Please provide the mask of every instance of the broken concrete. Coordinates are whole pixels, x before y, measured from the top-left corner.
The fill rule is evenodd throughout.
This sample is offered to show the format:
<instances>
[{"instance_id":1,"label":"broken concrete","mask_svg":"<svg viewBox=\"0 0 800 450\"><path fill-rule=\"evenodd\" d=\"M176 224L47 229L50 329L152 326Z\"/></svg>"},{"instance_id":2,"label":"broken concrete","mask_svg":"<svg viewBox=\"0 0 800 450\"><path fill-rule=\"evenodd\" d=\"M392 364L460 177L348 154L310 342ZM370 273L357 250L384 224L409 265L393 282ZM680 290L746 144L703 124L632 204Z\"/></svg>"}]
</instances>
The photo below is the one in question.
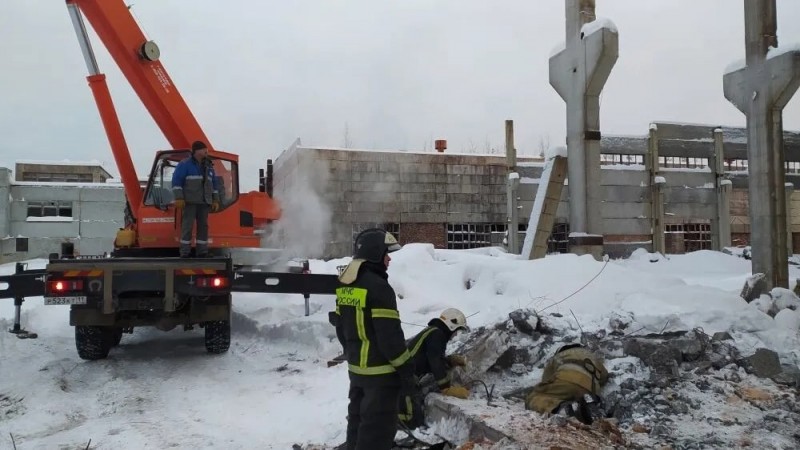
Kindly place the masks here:
<instances>
[{"instance_id":1,"label":"broken concrete","mask_svg":"<svg viewBox=\"0 0 800 450\"><path fill-rule=\"evenodd\" d=\"M771 350L759 347L753 355L745 358L742 362L744 368L750 373L752 373L761 378L768 378L779 375L783 370L777 353Z\"/></svg>"},{"instance_id":2,"label":"broken concrete","mask_svg":"<svg viewBox=\"0 0 800 450\"><path fill-rule=\"evenodd\" d=\"M739 296L749 303L758 298L763 294L765 294L768 290L766 275L762 273L755 273L746 280L741 292Z\"/></svg>"},{"instance_id":3,"label":"broken concrete","mask_svg":"<svg viewBox=\"0 0 800 450\"><path fill-rule=\"evenodd\" d=\"M533 310L518 309L510 313L509 316L516 328L522 333L533 336L538 327L539 319Z\"/></svg>"},{"instance_id":4,"label":"broken concrete","mask_svg":"<svg viewBox=\"0 0 800 450\"><path fill-rule=\"evenodd\" d=\"M612 318L607 329L587 331L577 334L567 318L552 314L538 317L532 310L521 309L510 313L509 319L494 326L476 329L461 338L459 351L469 359L467 370L455 369L472 393L465 400L434 394L428 396L426 413L432 436L444 437L461 449L584 448L706 448L753 446L758 447L790 447L800 440L796 427L800 424L800 403L795 401L796 393L785 386L800 386L800 368L781 364L775 353L763 348L748 357L742 357L730 333L720 332L710 336L699 329L633 336L618 336L622 329L630 329L631 320L622 316ZM544 364L562 345L577 341L602 355L610 374L609 383L601 393L606 417L587 427L572 419L556 416L544 416L525 409L524 398L532 386L539 381ZM753 429L766 430L758 434L747 433Z\"/></svg>"},{"instance_id":5,"label":"broken concrete","mask_svg":"<svg viewBox=\"0 0 800 450\"><path fill-rule=\"evenodd\" d=\"M484 401L468 401L437 395L430 395L426 400L426 408L428 422L436 434L464 449L511 450L520 450L534 448L638 448L625 441L616 425L611 421L601 421L589 426L581 424L573 419L568 420L558 416L546 418L537 413L518 408L512 404L497 403L486 409ZM474 444L480 442L480 447Z\"/></svg>"}]
</instances>

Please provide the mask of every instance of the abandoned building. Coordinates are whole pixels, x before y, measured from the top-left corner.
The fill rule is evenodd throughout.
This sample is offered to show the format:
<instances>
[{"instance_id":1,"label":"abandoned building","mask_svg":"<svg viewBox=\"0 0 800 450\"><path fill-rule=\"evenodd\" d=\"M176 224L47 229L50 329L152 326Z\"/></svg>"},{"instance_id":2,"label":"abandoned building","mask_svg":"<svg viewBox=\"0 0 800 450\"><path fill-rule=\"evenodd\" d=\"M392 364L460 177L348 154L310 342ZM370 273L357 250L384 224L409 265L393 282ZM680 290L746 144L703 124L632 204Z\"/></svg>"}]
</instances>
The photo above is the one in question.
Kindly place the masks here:
<instances>
[{"instance_id":1,"label":"abandoned building","mask_svg":"<svg viewBox=\"0 0 800 450\"><path fill-rule=\"evenodd\" d=\"M350 255L355 234L367 227L381 226L394 233L401 243L428 242L438 248L463 249L504 245L508 224L507 182L510 169L505 155L458 154L446 151L428 152L366 150L302 147L298 141L278 156L274 165L274 195L284 206L297 204L286 199L315 192L329 209L332 222L324 251L318 257L330 258ZM661 199L666 253L679 253L730 246L741 246L749 244L748 187L745 129L655 122L647 135L601 137L601 186L603 197L604 251L614 257L624 256L640 247L651 250L657 217L653 213L654 201ZM10 169L0 168L0 262L38 258L59 250L61 241L73 241L77 253L98 254L110 251L116 231L123 226L124 194L122 187L101 165L51 162L19 162L12 178ZM800 181L800 133L784 132L789 218L791 252L800 253L800 192L793 191ZM520 154L513 169L519 174L519 236L525 232L546 159ZM569 252L569 183L565 183L549 245L549 252Z\"/></svg>"},{"instance_id":2,"label":"abandoned building","mask_svg":"<svg viewBox=\"0 0 800 450\"><path fill-rule=\"evenodd\" d=\"M505 156L430 152L386 151L303 147L298 140L278 157L275 163L275 196L280 199L291 196L293 191L310 189L318 193L332 210L333 223L324 257L349 255L354 235L366 227L381 226L394 233L401 243L428 242L439 248L461 249L503 244L508 222L506 185L510 169ZM667 123L654 123L648 133L638 137L603 136L601 142L601 181L605 252L615 257L624 256L640 247L652 250L653 231L658 218L653 215L653 202L660 199L663 204L663 227L667 253L681 253L718 247L748 245L749 238L746 129L737 128ZM792 189L800 179L800 134L784 132L789 210L792 250L800 250L800 231L800 195ZM520 215L519 233L524 234L545 162L542 157L518 156L514 170L520 175L519 201ZM568 252L569 218L568 208L568 182L563 191L549 247L549 252ZM715 231L720 222L730 225L722 228L722 239Z\"/></svg>"}]
</instances>

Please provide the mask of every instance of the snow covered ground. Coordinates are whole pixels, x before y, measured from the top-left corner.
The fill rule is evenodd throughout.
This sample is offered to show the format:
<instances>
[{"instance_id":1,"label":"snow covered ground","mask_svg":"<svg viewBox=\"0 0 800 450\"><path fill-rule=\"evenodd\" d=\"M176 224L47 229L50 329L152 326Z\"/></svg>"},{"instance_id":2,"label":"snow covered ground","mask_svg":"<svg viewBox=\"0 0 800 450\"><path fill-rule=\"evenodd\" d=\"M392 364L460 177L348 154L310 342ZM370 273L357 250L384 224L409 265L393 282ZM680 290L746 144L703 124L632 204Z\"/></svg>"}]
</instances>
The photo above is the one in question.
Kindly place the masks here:
<instances>
[{"instance_id":1,"label":"snow covered ground","mask_svg":"<svg viewBox=\"0 0 800 450\"><path fill-rule=\"evenodd\" d=\"M11 448L11 434L19 450L87 447L99 449L144 448L263 448L286 449L295 444L338 444L344 440L348 380L345 365L328 368L326 362L341 350L326 317L334 305L331 296L312 296L310 316L304 316L303 296L238 294L234 298L233 344L228 354L213 356L205 352L201 330L164 332L143 328L123 337L122 344L111 351L108 360L89 362L77 358L66 306L43 306L41 297L27 300L23 307L23 327L39 334L38 340L22 340L2 331L0 338L0 448ZM708 334L727 330L745 356L761 346L778 351L783 363L800 363L799 312L787 310L778 321L738 296L750 272L750 261L732 255L708 251L665 257L638 251L629 259L598 262L588 256L554 255L538 261L522 261L495 248L462 251L436 250L426 244L413 244L394 254L390 272L407 338L418 331L444 308L457 307L466 312L471 327L489 326L507 320L510 311L528 307L544 314L559 312L576 332L608 329L610 318L629 317L632 328L644 333L701 328ZM349 260L312 261L312 272L336 273L336 267ZM0 328L9 329L13 319L13 303L0 303ZM521 378L535 384L540 373L532 372ZM791 286L800 273L793 265L790 269ZM44 267L44 260L31 261L30 268ZM2 265L0 273L11 273L14 265Z\"/></svg>"}]
</instances>

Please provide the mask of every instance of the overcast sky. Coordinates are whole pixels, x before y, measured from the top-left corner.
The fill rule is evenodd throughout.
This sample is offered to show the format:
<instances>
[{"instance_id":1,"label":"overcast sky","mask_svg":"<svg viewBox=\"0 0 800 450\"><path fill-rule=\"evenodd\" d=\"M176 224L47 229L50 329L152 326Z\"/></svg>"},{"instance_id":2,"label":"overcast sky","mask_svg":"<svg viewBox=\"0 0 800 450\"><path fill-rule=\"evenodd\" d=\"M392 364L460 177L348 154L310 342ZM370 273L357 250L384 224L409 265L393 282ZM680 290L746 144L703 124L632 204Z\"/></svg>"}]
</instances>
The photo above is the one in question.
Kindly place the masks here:
<instances>
[{"instance_id":1,"label":"overcast sky","mask_svg":"<svg viewBox=\"0 0 800 450\"><path fill-rule=\"evenodd\" d=\"M351 145L361 148L431 149L433 139L448 139L450 151L484 150L487 146L503 149L504 119L514 119L519 152L536 154L542 137L555 146L564 143L565 105L548 83L548 59L552 49L564 40L564 0L415 0L393 1L357 0L296 0L280 2L189 0L132 0L134 13L147 36L159 45L163 64L216 148L241 154L244 190L255 189L257 170L299 137L305 145L342 146L347 123ZM601 122L603 134L646 134L650 121L673 121L744 126L745 118L723 97L722 78L726 65L744 57L743 0L597 0L597 16L611 19L619 30L620 55L602 95ZM86 68L63 0L2 0L0 8L0 165L13 166L14 159L99 159L117 173L86 79ZM120 118L140 176L146 176L155 150L168 147L164 138L97 38L92 34L101 70L107 74ZM800 0L778 0L779 47L800 43ZM785 129L800 130L800 100L793 99L783 114Z\"/></svg>"}]
</instances>

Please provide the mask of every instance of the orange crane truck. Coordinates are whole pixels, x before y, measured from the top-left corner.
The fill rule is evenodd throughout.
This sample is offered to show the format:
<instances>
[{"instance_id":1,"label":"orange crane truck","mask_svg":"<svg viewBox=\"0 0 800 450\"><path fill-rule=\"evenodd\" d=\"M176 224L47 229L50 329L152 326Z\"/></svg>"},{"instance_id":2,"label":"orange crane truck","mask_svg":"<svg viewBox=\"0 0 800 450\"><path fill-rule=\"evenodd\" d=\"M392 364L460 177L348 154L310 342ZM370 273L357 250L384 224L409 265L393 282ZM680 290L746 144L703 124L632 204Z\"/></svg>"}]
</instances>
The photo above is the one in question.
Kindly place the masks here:
<instances>
[{"instance_id":1,"label":"orange crane truck","mask_svg":"<svg viewBox=\"0 0 800 450\"><path fill-rule=\"evenodd\" d=\"M224 353L230 346L232 292L295 293L305 295L307 315L309 296L313 294L333 294L338 284L336 275L310 274L307 261L302 261L287 272L274 271L260 262L269 252L261 248L262 232L273 221L280 220L280 207L272 195L271 160L259 174L259 190L240 192L238 156L215 148L198 123L161 62L159 47L144 35L123 0L65 0L89 73L87 78L123 184L126 199L124 228L118 231L112 251L97 256L75 255L71 243L62 244L61 252L51 254L44 270L27 270L19 263L15 274L0 277L0 298L13 298L16 306L13 333L23 338L37 337L20 327L20 308L26 297L43 295L45 305L70 305L70 324L75 327L75 341L79 357L90 360L106 358L112 347L118 345L123 334L132 332L135 327L153 326L166 331L181 325L190 330L196 325L204 329L207 352ZM220 208L208 216L210 258L179 258L180 211L175 207L171 187L172 174L178 162L190 156L190 145L197 140L205 142L220 186ZM146 186L141 188L104 74L100 72L84 21L85 17L164 135L172 149L157 151Z\"/></svg>"}]
</instances>

